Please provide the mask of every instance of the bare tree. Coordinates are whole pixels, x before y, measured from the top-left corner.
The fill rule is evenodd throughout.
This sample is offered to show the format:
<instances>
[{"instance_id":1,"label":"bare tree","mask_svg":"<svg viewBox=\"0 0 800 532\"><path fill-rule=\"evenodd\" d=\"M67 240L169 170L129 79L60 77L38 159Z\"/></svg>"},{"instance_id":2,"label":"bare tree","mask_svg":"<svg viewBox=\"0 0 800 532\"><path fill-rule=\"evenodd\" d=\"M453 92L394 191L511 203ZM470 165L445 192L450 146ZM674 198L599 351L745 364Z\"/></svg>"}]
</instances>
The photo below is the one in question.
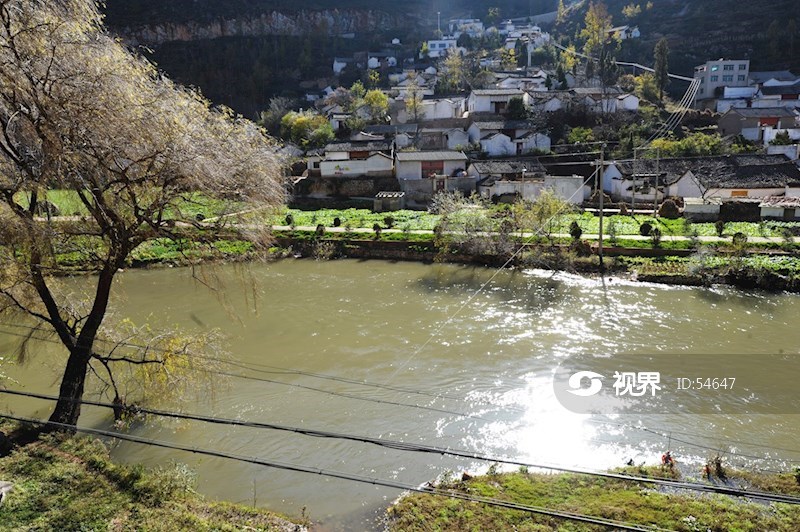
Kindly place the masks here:
<instances>
[{"instance_id":1,"label":"bare tree","mask_svg":"<svg viewBox=\"0 0 800 532\"><path fill-rule=\"evenodd\" d=\"M234 199L260 207L282 202L281 163L271 142L260 128L227 110L215 109L197 94L173 84L146 61L133 55L103 29L101 16L92 0L0 0L0 255L0 314L23 313L54 333L67 352L58 400L50 420L74 425L80 416L80 403L90 371L113 389L116 401L123 401L114 369L122 363L169 381L169 370L188 366L189 350L151 334L140 351L101 349L113 331L124 332L107 323L113 279L135 248L152 237L205 243L226 228L222 218L216 224L199 224L189 214L186 204L200 197ZM84 303L61 291L56 277L64 268L58 256L66 249L81 249L88 269L96 273L93 291ZM68 221L37 218L37 210L49 189L62 189L78 198L85 213ZM142 339L141 328L130 337Z\"/></svg>"}]
</instances>

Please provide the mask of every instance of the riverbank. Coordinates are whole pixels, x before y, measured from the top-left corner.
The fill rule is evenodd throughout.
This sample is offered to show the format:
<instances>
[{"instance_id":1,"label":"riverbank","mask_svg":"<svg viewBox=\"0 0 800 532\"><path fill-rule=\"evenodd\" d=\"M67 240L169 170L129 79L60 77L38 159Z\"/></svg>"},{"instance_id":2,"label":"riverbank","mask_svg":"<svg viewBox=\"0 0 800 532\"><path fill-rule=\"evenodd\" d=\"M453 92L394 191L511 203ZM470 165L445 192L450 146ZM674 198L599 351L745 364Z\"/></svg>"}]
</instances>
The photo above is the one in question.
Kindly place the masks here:
<instances>
[{"instance_id":1,"label":"riverbank","mask_svg":"<svg viewBox=\"0 0 800 532\"><path fill-rule=\"evenodd\" d=\"M0 459L0 481L10 482L14 486L0 506L0 527L4 530L139 530L163 531L186 530L260 530L282 532L304 532L308 523L289 519L267 511L224 502L209 502L194 490L194 473L179 464L147 471L140 466L119 465L110 460L108 446L96 439L48 434ZM9 425L0 425L0 430L9 430Z\"/></svg>"},{"instance_id":2,"label":"riverbank","mask_svg":"<svg viewBox=\"0 0 800 532\"><path fill-rule=\"evenodd\" d=\"M517 504L586 515L630 523L643 527L654 526L676 531L759 531L763 530L788 531L800 530L800 507L780 503L760 504L729 496L659 488L637 482L569 474L535 474L522 470L514 473L490 473L484 476L445 480L439 487L460 494L494 499ZM387 511L387 529L393 532L485 530L551 530L592 531L607 530L607 527L577 522L429 494L413 494L400 499ZM713 483L800 496L800 485L792 474L758 474L729 471L726 480L712 479ZM651 477L668 475L658 467L630 467L622 470L626 474Z\"/></svg>"}]
</instances>

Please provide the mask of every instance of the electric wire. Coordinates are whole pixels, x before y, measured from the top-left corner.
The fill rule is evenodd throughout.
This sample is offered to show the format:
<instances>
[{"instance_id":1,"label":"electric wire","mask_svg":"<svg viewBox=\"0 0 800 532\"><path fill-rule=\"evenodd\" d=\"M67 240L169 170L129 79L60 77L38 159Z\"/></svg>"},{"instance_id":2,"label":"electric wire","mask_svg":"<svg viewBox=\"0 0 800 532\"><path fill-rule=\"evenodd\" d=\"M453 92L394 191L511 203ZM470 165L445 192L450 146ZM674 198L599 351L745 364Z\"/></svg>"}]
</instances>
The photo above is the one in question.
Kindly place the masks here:
<instances>
[{"instance_id":1,"label":"electric wire","mask_svg":"<svg viewBox=\"0 0 800 532\"><path fill-rule=\"evenodd\" d=\"M369 402L375 402L397 406L422 409L485 421L492 421L483 417L452 410L435 408L412 404L377 399L316 388L229 372L214 370L213 373L235 378L288 386L298 386L307 390ZM646 432L700 449L709 450L718 450L718 448L671 436L671 434L678 434L699 437L706 437L700 434L682 431L670 431L669 434L643 426L589 418L587 422L638 430ZM772 446L740 440L726 438L722 441L750 447L783 452L800 453L800 450ZM787 462L784 459L727 451L731 456L780 463ZM526 409L507 404L503 409L520 413ZM59 341L53 339L33 336L34 339L60 345ZM475 403L483 406L494 407L499 406L487 401L475 401ZM26 338L30 336L1 330L0 333ZM311 374L318 378L330 378L334 380L340 380L334 376L319 374ZM380 385L375 385L361 381L355 381L354 384L384 388ZM464 401L461 397L449 396L451 400ZM224 359L208 357L223 363L229 363ZM250 368L248 364L234 364L246 369ZM36 328L17 324L17 327L34 329ZM400 389L399 391L412 393L407 389ZM0 326L13 325L0 322ZM306 372L297 372L304 375ZM288 373L294 373L291 369Z\"/></svg>"},{"instance_id":2,"label":"electric wire","mask_svg":"<svg viewBox=\"0 0 800 532\"><path fill-rule=\"evenodd\" d=\"M215 424L284 431L322 438L340 439L372 444L401 451L429 453L488 462L606 478L619 480L632 481L698 491L745 497L772 502L800 505L800 497L753 490L746 490L729 486L709 485L672 480L643 477L618 473L604 472L550 464L535 463L499 457L493 457L470 451L363 436L259 422L166 411L137 406L135 412L176 419L198 421ZM58 396L13 390L0 390L0 393L53 401L61 400ZM120 409L119 405L97 401L65 399L75 403L112 409Z\"/></svg>"}]
</instances>

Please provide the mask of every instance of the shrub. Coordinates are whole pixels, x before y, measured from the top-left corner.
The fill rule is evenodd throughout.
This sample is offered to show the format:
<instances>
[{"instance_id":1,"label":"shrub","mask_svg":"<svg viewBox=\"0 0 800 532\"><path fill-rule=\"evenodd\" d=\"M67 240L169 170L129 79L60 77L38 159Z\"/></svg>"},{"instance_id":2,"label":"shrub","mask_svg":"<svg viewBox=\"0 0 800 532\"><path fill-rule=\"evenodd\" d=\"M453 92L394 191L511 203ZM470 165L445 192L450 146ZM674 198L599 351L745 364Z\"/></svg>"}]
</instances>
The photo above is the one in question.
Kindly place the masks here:
<instances>
[{"instance_id":1,"label":"shrub","mask_svg":"<svg viewBox=\"0 0 800 532\"><path fill-rule=\"evenodd\" d=\"M373 226L373 230L375 233L375 238L376 240L380 238L381 233L382 229L380 225L381 224L375 223Z\"/></svg>"},{"instance_id":2,"label":"shrub","mask_svg":"<svg viewBox=\"0 0 800 532\"><path fill-rule=\"evenodd\" d=\"M608 233L609 241L612 245L617 246L617 225L615 221L610 221L608 228Z\"/></svg>"},{"instance_id":3,"label":"shrub","mask_svg":"<svg viewBox=\"0 0 800 532\"><path fill-rule=\"evenodd\" d=\"M315 233L317 237L322 237L325 233L325 226L322 224L317 224Z\"/></svg>"},{"instance_id":4,"label":"shrub","mask_svg":"<svg viewBox=\"0 0 800 532\"><path fill-rule=\"evenodd\" d=\"M641 236L650 236L653 229L652 225L648 222L645 222L640 225L639 232Z\"/></svg>"},{"instance_id":5,"label":"shrub","mask_svg":"<svg viewBox=\"0 0 800 532\"><path fill-rule=\"evenodd\" d=\"M624 203L620 203L619 212L619 214L624 216L629 214L629 212L626 204L623 202Z\"/></svg>"},{"instance_id":6,"label":"shrub","mask_svg":"<svg viewBox=\"0 0 800 532\"><path fill-rule=\"evenodd\" d=\"M292 214L287 214L285 218L286 225L292 227L294 226L294 218Z\"/></svg>"},{"instance_id":7,"label":"shrub","mask_svg":"<svg viewBox=\"0 0 800 532\"><path fill-rule=\"evenodd\" d=\"M679 209L673 200L669 199L664 201L660 207L658 213L660 217L668 219L676 219L680 217L680 213Z\"/></svg>"},{"instance_id":8,"label":"shrub","mask_svg":"<svg viewBox=\"0 0 800 532\"><path fill-rule=\"evenodd\" d=\"M582 230L580 226L576 221L572 221L569 228L569 232L572 238L577 241L581 238L582 234Z\"/></svg>"},{"instance_id":9,"label":"shrub","mask_svg":"<svg viewBox=\"0 0 800 532\"><path fill-rule=\"evenodd\" d=\"M722 220L717 220L714 225L715 225L715 229L718 237L722 237L724 233L725 227L725 222Z\"/></svg>"},{"instance_id":10,"label":"shrub","mask_svg":"<svg viewBox=\"0 0 800 532\"><path fill-rule=\"evenodd\" d=\"M386 227L387 228L391 228L394 226L395 220L392 216L386 216L384 219L384 223Z\"/></svg>"},{"instance_id":11,"label":"shrub","mask_svg":"<svg viewBox=\"0 0 800 532\"><path fill-rule=\"evenodd\" d=\"M656 227L651 229L650 234L651 239L653 247L656 248L660 247L661 239L662 234L660 229Z\"/></svg>"},{"instance_id":12,"label":"shrub","mask_svg":"<svg viewBox=\"0 0 800 532\"><path fill-rule=\"evenodd\" d=\"M732 242L734 246L738 247L746 245L748 238L744 233L740 232L736 232L732 238Z\"/></svg>"},{"instance_id":13,"label":"shrub","mask_svg":"<svg viewBox=\"0 0 800 532\"><path fill-rule=\"evenodd\" d=\"M341 225L341 220L339 217L335 217L333 220L333 226L336 227L340 227Z\"/></svg>"}]
</instances>

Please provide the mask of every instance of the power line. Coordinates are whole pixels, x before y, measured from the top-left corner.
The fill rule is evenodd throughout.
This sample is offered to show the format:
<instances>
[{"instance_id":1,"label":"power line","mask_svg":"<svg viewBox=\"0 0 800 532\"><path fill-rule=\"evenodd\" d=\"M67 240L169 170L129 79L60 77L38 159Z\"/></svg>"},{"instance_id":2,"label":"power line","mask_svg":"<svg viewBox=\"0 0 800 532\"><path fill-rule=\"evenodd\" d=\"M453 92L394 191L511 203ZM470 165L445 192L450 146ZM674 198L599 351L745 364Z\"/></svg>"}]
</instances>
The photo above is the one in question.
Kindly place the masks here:
<instances>
[{"instance_id":1,"label":"power line","mask_svg":"<svg viewBox=\"0 0 800 532\"><path fill-rule=\"evenodd\" d=\"M631 523L541 507L525 505L489 498L479 497L433 487L419 487L414 485L302 465L275 461L269 461L254 457L183 445L98 429L84 428L56 422L39 420L6 414L0 414L0 418L26 423L42 425L99 436L108 437L124 441L215 457L222 458L289 471L306 473L396 489L452 498L563 519L605 526L617 530L627 530L645 532L655 530L666 530L661 528L644 527Z\"/></svg>"},{"instance_id":2,"label":"power line","mask_svg":"<svg viewBox=\"0 0 800 532\"><path fill-rule=\"evenodd\" d=\"M301 388L330 395L364 401L381 403L396 406L421 409L484 421L491 421L485 418L457 411L371 398L331 391L318 388L218 370L209 370L210 373L223 375L229 377ZM396 391L412 393L422 393L409 389L340 378L331 375L310 373L298 370L286 369L285 373L307 375L322 379L341 380L368 387L395 389ZM668 434L644 426L619 423L607 420L588 419L589 422L639 430L666 438ZM770 450L796 453L800 453L798 450L772 446L740 440L725 438L725 442ZM195 356L206 358L258 372L262 371L249 366L272 367L262 364L252 364L238 363L223 359L196 354ZM726 452L732 456L779 463L788 462L784 459L739 453ZM690 441L672 437L674 441L705 450L719 450L714 447ZM34 327L0 322L0 326L12 326L26 329L39 330ZM30 336L34 339L60 345L59 341L49 338ZM670 431L671 434L680 434L698 437L705 437L696 433L677 431ZM445 395L440 396L432 395L437 398L445 398L462 402L465 398ZM1 333L28 339L27 335L0 330ZM523 408L512 406L505 406L506 411L525 412ZM480 401L476 403L486 406L497 406L485 401ZM124 344L134 348L136 344Z\"/></svg>"},{"instance_id":3,"label":"power line","mask_svg":"<svg viewBox=\"0 0 800 532\"><path fill-rule=\"evenodd\" d=\"M429 453L496 463L614 479L662 485L696 491L710 492L790 504L800 504L800 497L721 486L690 483L667 479L658 479L615 473L594 471L557 465L541 464L488 456L469 451L362 436L258 422L165 411L137 406L135 412L170 418L206 422L206 423L285 431L316 437L347 440L368 443L401 451ZM11 390L0 390L0 393L29 397L52 401L60 400L58 396ZM95 401L67 399L72 402L112 409L118 409L119 405Z\"/></svg>"}]
</instances>

